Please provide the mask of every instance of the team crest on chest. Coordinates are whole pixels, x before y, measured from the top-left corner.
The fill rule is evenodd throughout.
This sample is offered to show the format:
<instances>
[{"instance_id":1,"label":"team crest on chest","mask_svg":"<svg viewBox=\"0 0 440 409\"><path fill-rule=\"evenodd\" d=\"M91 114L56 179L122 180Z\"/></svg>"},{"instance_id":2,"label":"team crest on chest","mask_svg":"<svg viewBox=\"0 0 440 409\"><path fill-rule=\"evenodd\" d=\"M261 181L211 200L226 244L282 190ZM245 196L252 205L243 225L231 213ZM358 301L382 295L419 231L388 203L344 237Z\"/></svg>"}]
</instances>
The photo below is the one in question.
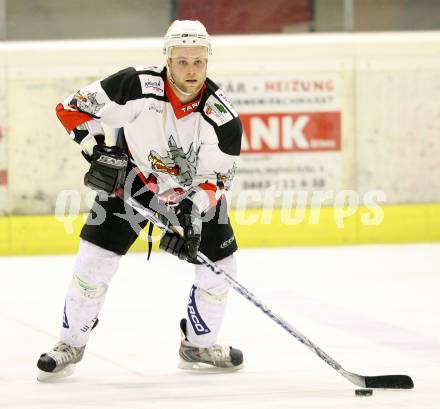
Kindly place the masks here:
<instances>
[{"instance_id":1,"label":"team crest on chest","mask_svg":"<svg viewBox=\"0 0 440 409\"><path fill-rule=\"evenodd\" d=\"M189 186L191 185L196 173L197 157L193 144L191 144L186 154L183 149L177 145L172 135L169 137L168 144L169 149L166 156L162 156L152 149L150 152L148 158L153 169L157 171L167 173L175 177L180 184L184 186Z\"/></svg>"}]
</instances>

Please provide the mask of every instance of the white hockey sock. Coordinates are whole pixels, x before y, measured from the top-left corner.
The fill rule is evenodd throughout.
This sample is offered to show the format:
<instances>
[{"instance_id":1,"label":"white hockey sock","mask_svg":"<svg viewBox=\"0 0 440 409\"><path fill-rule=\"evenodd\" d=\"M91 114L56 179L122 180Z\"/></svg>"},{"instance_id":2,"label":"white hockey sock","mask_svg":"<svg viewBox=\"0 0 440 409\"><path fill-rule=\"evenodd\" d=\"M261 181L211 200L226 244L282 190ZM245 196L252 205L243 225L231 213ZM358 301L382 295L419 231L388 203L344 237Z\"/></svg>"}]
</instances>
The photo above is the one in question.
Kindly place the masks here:
<instances>
[{"instance_id":1,"label":"white hockey sock","mask_svg":"<svg viewBox=\"0 0 440 409\"><path fill-rule=\"evenodd\" d=\"M65 301L63 323L60 336L62 341L72 346L79 347L86 345L90 335L90 332L103 305L108 286L111 280L118 268L121 256L81 239L80 245L75 264L74 274L68 288Z\"/></svg>"},{"instance_id":2,"label":"white hockey sock","mask_svg":"<svg viewBox=\"0 0 440 409\"><path fill-rule=\"evenodd\" d=\"M196 265L195 270L196 277L195 282L190 292L188 308L187 337L190 343L200 347L208 347L216 343L219 331L222 323L226 308L227 296L229 285L222 277L218 276L206 267L202 265ZM234 278L237 272L235 257L232 255L216 262L224 270Z\"/></svg>"}]
</instances>

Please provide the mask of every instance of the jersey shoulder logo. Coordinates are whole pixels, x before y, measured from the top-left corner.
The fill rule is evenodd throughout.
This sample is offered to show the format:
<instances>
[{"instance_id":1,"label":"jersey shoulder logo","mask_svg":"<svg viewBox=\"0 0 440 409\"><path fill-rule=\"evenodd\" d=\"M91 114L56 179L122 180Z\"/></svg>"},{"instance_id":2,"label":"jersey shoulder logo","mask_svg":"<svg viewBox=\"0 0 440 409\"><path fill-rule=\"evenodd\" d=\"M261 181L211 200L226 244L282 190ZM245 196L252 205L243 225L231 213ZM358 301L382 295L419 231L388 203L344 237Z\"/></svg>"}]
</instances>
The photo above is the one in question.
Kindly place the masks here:
<instances>
[{"instance_id":1,"label":"jersey shoulder logo","mask_svg":"<svg viewBox=\"0 0 440 409\"><path fill-rule=\"evenodd\" d=\"M227 107L234 117L236 117L239 115L238 114L233 106L233 105L229 99L224 92L220 89L218 89L215 93L215 94L223 104Z\"/></svg>"},{"instance_id":2,"label":"jersey shoulder logo","mask_svg":"<svg viewBox=\"0 0 440 409\"><path fill-rule=\"evenodd\" d=\"M204 111L205 115L213 121L219 126L220 126L232 120L233 116L219 100L212 94L205 102Z\"/></svg>"},{"instance_id":3,"label":"jersey shoulder logo","mask_svg":"<svg viewBox=\"0 0 440 409\"><path fill-rule=\"evenodd\" d=\"M95 116L105 104L103 103L99 104L96 98L97 92L92 93L84 91L78 91L73 97L71 101L69 102L69 106L75 109L79 109L81 111Z\"/></svg>"},{"instance_id":4,"label":"jersey shoulder logo","mask_svg":"<svg viewBox=\"0 0 440 409\"><path fill-rule=\"evenodd\" d=\"M163 79L159 76L152 75L148 74L139 74L139 78L141 85L142 94L153 94L159 96L164 96L164 83Z\"/></svg>"}]
</instances>

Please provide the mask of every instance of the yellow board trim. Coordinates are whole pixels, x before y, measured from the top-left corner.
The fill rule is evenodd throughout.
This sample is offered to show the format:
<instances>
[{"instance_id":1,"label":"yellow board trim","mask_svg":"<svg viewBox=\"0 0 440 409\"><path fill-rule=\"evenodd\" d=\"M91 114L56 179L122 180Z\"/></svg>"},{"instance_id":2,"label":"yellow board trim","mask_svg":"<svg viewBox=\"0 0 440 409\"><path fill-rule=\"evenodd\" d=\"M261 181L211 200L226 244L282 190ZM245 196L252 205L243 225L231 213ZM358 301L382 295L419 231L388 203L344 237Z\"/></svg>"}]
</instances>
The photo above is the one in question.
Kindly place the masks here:
<instances>
[{"instance_id":1,"label":"yellow board trim","mask_svg":"<svg viewBox=\"0 0 440 409\"><path fill-rule=\"evenodd\" d=\"M288 214L279 209L268 212L261 209L249 209L245 211L231 211L230 215L239 246L243 248L248 247L268 247L306 245L323 245L377 243L402 243L440 241L440 204L419 204L417 205L393 205L383 206L384 216L382 223L375 225L366 225L363 221L369 214L369 210L365 208L353 209L352 214L343 220L343 225L338 226L336 221L341 221L335 208L305 209L304 214ZM85 219L84 214L72 219L61 221L52 216L20 216L0 217L0 255L27 255L75 253L78 247L78 236ZM130 251L146 251L147 245L145 241L138 239ZM153 249L157 248L158 233L156 233ZM286 216L289 216L291 224L286 224Z\"/></svg>"}]
</instances>

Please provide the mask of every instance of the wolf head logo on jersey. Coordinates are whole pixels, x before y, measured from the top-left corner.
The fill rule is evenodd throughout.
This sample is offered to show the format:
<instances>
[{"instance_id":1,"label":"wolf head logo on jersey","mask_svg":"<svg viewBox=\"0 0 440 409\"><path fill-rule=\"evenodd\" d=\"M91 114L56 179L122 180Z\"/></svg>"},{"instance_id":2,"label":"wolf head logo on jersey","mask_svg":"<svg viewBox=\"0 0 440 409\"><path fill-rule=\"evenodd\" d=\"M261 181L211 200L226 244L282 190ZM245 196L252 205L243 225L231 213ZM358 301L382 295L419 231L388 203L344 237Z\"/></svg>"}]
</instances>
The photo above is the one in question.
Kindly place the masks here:
<instances>
[{"instance_id":1,"label":"wolf head logo on jersey","mask_svg":"<svg viewBox=\"0 0 440 409\"><path fill-rule=\"evenodd\" d=\"M172 135L169 137L168 145L170 150L167 152L167 156L162 156L153 150L151 150L148 158L151 163L152 168L161 172L165 172L175 177L180 184L184 186L189 186L191 185L196 173L197 157L192 144L186 153L184 151L181 147L178 147Z\"/></svg>"},{"instance_id":2,"label":"wolf head logo on jersey","mask_svg":"<svg viewBox=\"0 0 440 409\"><path fill-rule=\"evenodd\" d=\"M87 93L84 96L79 90L73 97L69 104L73 108L92 115L96 115L99 111L105 104L99 104L96 98L97 93Z\"/></svg>"}]
</instances>

